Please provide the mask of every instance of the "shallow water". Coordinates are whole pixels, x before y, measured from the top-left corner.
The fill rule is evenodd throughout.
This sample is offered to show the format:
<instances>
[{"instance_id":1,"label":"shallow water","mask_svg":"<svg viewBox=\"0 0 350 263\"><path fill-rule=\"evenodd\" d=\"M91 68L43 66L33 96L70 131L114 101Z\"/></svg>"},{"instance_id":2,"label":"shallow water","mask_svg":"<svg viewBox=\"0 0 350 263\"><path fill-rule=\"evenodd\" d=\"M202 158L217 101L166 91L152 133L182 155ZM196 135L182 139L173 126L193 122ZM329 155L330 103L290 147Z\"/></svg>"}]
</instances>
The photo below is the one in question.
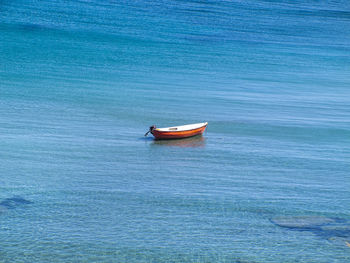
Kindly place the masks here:
<instances>
[{"instance_id":1,"label":"shallow water","mask_svg":"<svg viewBox=\"0 0 350 263\"><path fill-rule=\"evenodd\" d=\"M1 170L0 203L17 196L32 203L14 204L13 209L2 209L0 213L0 262L319 262L349 262L350 250L342 237L325 238L310 231L292 231L272 223L271 218L316 217L349 219L350 101L350 6L348 1L165 1L154 3L143 1L102 2L98 1L0 1L0 166ZM209 121L205 136L180 141L160 142L142 136L152 124L162 127Z\"/></svg>"}]
</instances>

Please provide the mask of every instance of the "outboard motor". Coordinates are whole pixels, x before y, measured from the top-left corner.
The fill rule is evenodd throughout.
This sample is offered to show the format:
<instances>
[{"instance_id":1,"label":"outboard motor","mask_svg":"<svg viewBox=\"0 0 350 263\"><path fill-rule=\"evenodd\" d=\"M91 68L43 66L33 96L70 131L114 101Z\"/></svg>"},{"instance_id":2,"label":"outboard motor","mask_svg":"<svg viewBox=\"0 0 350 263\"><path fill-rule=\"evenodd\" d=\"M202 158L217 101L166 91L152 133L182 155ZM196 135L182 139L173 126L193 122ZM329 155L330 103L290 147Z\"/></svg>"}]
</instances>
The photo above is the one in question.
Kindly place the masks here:
<instances>
[{"instance_id":1,"label":"outboard motor","mask_svg":"<svg viewBox=\"0 0 350 263\"><path fill-rule=\"evenodd\" d=\"M157 126L153 125L151 127L150 125L149 131L145 133L147 134L143 135L146 136L150 133L152 133L153 130L157 128L155 127Z\"/></svg>"}]
</instances>

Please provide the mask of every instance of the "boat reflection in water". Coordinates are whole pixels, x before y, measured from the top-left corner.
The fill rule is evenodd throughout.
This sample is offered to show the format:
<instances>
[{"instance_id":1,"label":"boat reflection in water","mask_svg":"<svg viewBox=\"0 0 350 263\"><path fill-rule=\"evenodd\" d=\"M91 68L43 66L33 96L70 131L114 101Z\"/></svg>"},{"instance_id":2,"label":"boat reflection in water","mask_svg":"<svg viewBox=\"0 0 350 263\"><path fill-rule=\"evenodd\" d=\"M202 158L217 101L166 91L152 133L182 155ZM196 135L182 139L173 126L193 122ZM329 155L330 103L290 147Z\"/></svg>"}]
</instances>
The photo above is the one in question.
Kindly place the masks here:
<instances>
[{"instance_id":1,"label":"boat reflection in water","mask_svg":"<svg viewBox=\"0 0 350 263\"><path fill-rule=\"evenodd\" d=\"M185 147L204 147L205 145L205 139L202 135L198 135L196 136L182 139L162 140L154 140L152 144L152 145L157 146L166 146Z\"/></svg>"}]
</instances>

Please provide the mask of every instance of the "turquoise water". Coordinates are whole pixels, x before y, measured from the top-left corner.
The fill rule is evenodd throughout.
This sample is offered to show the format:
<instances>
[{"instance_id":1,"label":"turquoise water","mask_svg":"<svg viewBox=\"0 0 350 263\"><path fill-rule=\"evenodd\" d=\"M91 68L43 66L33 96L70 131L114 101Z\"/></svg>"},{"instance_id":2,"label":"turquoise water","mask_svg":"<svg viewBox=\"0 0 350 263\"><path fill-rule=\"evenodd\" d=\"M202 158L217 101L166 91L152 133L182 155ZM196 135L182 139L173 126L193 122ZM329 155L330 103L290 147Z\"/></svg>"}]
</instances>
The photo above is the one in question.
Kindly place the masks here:
<instances>
[{"instance_id":1,"label":"turquoise water","mask_svg":"<svg viewBox=\"0 0 350 263\"><path fill-rule=\"evenodd\" d=\"M158 1L51 1L5 0L0 3L0 262L288 262L350 262L350 249L345 243L350 240L350 89L350 1ZM209 121L208 129L203 136L184 140L159 142L142 136L152 124L162 127ZM336 218L334 224L303 229L295 226L303 220L310 223L315 217L327 221ZM294 225L283 225L280 218Z\"/></svg>"}]
</instances>

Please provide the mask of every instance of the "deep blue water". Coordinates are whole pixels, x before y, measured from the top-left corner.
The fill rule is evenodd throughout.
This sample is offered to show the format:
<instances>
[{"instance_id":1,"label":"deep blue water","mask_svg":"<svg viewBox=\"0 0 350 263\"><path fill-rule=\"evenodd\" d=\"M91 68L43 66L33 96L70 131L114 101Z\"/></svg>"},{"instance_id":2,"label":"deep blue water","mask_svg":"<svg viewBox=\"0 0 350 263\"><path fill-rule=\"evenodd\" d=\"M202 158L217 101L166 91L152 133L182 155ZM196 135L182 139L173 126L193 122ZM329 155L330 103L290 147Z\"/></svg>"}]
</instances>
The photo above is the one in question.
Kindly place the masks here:
<instances>
[{"instance_id":1,"label":"deep blue water","mask_svg":"<svg viewBox=\"0 0 350 263\"><path fill-rule=\"evenodd\" d=\"M350 262L350 206L350 1L340 1L65 1L3 0L0 6L0 262L277 262ZM208 129L203 137L174 141L157 142L142 136L152 124L162 127L200 122L209 121ZM315 217L328 222L334 218L334 223L300 229L301 221L311 224ZM282 220L293 225L275 224Z\"/></svg>"}]
</instances>

